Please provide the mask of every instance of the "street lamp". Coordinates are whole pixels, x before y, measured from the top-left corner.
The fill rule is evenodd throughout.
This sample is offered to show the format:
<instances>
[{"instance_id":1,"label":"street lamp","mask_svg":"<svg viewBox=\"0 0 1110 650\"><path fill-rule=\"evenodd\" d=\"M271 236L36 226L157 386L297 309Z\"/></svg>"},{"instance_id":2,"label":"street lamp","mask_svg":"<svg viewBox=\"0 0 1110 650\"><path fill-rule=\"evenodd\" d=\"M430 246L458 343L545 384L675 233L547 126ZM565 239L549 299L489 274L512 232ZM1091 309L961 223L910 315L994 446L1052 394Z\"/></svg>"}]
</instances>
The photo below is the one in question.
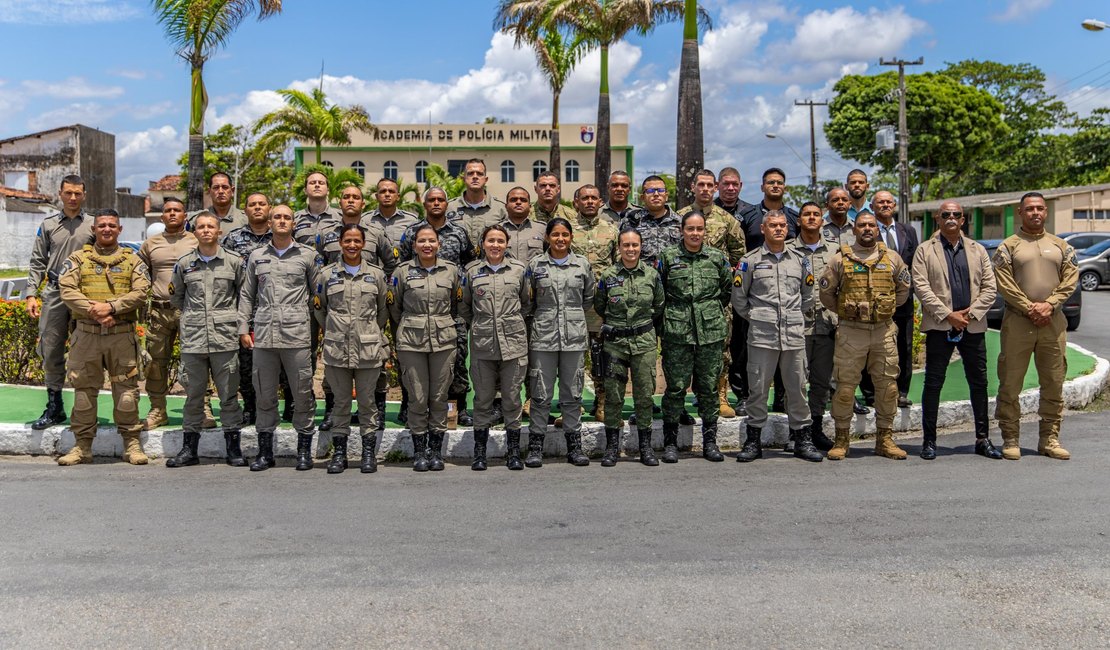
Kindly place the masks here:
<instances>
[{"instance_id":1,"label":"street lamp","mask_svg":"<svg viewBox=\"0 0 1110 650\"><path fill-rule=\"evenodd\" d=\"M810 190L815 197L817 192L815 170L810 164L806 162L787 140L780 138L776 133L765 133L765 137L769 139L776 139L784 143L793 154L804 166L808 168L811 174Z\"/></svg>"},{"instance_id":2,"label":"street lamp","mask_svg":"<svg viewBox=\"0 0 1110 650\"><path fill-rule=\"evenodd\" d=\"M1101 31L1110 27L1110 23L1095 19L1086 19L1081 24L1083 28L1093 32Z\"/></svg>"}]
</instances>

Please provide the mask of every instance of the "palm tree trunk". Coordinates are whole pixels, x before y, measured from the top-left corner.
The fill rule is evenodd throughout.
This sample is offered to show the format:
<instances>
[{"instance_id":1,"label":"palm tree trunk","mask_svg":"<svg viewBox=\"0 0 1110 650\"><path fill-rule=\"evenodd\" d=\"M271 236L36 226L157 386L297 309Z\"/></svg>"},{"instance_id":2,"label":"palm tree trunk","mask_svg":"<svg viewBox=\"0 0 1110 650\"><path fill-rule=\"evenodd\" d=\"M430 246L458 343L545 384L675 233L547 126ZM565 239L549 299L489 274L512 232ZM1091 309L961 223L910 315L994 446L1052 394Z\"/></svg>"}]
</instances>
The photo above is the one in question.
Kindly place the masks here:
<instances>
[{"instance_id":1,"label":"palm tree trunk","mask_svg":"<svg viewBox=\"0 0 1110 650\"><path fill-rule=\"evenodd\" d=\"M686 0L684 36L681 55L678 94L676 157L676 207L680 209L694 202L691 183L698 171L704 167L703 121L697 23L697 0Z\"/></svg>"},{"instance_id":2,"label":"palm tree trunk","mask_svg":"<svg viewBox=\"0 0 1110 650\"><path fill-rule=\"evenodd\" d=\"M207 96L202 77L203 63L192 65L191 76L191 96L188 153L188 171L186 201L188 210L193 211L203 209L203 202L205 182L203 127L204 116L207 106Z\"/></svg>"},{"instance_id":3,"label":"palm tree trunk","mask_svg":"<svg viewBox=\"0 0 1110 650\"><path fill-rule=\"evenodd\" d=\"M601 67L597 122L596 127L594 173L594 183L600 189L603 200L608 201L607 190L611 162L610 115L608 76L608 44L602 44L600 51Z\"/></svg>"},{"instance_id":4,"label":"palm tree trunk","mask_svg":"<svg viewBox=\"0 0 1110 650\"><path fill-rule=\"evenodd\" d=\"M549 168L558 174L561 167L561 153L559 127L559 111L560 93L556 92L553 96L552 121L550 135L550 153Z\"/></svg>"}]
</instances>

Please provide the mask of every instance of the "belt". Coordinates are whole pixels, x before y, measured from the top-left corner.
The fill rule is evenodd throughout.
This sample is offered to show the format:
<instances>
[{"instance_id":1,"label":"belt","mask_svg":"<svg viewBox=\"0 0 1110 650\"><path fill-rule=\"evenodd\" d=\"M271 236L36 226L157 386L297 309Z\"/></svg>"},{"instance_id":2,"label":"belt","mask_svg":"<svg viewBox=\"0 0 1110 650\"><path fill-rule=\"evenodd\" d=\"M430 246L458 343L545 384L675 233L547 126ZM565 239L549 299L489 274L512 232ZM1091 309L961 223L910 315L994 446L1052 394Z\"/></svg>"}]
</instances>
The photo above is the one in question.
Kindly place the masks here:
<instances>
[{"instance_id":1,"label":"belt","mask_svg":"<svg viewBox=\"0 0 1110 650\"><path fill-rule=\"evenodd\" d=\"M150 302L151 307L162 308L170 309L174 307L173 303L168 300L152 299Z\"/></svg>"},{"instance_id":2,"label":"belt","mask_svg":"<svg viewBox=\"0 0 1110 650\"><path fill-rule=\"evenodd\" d=\"M101 335L107 335L121 333L125 333L134 331L134 323L126 322L107 328L102 327L99 323L83 320L76 320L76 329L80 331Z\"/></svg>"},{"instance_id":3,"label":"belt","mask_svg":"<svg viewBox=\"0 0 1110 650\"><path fill-rule=\"evenodd\" d=\"M613 328L609 333L611 339L618 338L625 338L642 334L654 329L654 325L652 322L650 322L629 328Z\"/></svg>"},{"instance_id":4,"label":"belt","mask_svg":"<svg viewBox=\"0 0 1110 650\"><path fill-rule=\"evenodd\" d=\"M838 325L853 328L870 330L884 328L893 324L893 320L889 319L877 322L868 322L848 319L841 317Z\"/></svg>"}]
</instances>

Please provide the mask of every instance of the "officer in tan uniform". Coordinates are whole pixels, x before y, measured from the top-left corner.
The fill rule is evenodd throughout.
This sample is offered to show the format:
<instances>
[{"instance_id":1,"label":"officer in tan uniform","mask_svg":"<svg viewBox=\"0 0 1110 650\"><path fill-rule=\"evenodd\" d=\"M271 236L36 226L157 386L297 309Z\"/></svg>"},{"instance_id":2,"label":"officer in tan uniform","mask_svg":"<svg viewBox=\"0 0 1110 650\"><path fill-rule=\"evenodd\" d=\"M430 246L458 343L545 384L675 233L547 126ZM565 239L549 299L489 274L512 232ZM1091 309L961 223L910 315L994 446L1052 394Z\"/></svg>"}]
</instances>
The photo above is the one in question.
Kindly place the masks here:
<instances>
[{"instance_id":1,"label":"officer in tan uniform","mask_svg":"<svg viewBox=\"0 0 1110 650\"><path fill-rule=\"evenodd\" d=\"M1075 250L1061 239L1044 231L1044 223L1047 216L1047 206L1041 193L1029 192L1018 202L1022 225L1019 231L1002 242L993 258L997 286L1006 303L1001 332L1001 350L998 360L999 384L996 413L1003 440L1003 458L1020 460L1019 432L1021 416L1019 398L1031 355L1035 359L1040 385L1038 453L1056 459L1068 460L1071 454L1059 444L1058 438L1063 412L1063 384L1066 373L1066 321L1061 307L1074 291L1079 280Z\"/></svg>"},{"instance_id":2,"label":"officer in tan uniform","mask_svg":"<svg viewBox=\"0 0 1110 650\"><path fill-rule=\"evenodd\" d=\"M149 283L146 266L130 249L117 245L121 228L118 213L110 208L97 211L93 226L96 240L71 255L63 265L58 283L61 297L75 319L75 329L71 336L67 373L76 394L70 424L76 440L75 446L57 461L61 466L92 462L92 443L97 431L97 398L103 384L105 371L109 372L114 406L113 419L125 443L124 460L135 465L148 463L140 442L141 426L138 417L140 367L138 341L135 330L138 311L146 299Z\"/></svg>"},{"instance_id":3,"label":"officer in tan uniform","mask_svg":"<svg viewBox=\"0 0 1110 650\"><path fill-rule=\"evenodd\" d=\"M169 287L176 261L197 246L197 239L193 233L185 230L185 206L181 200L173 197L167 197L164 202L162 222L165 226L165 231L144 241L139 250L139 256L148 269L151 277L151 296L146 339L146 347L151 360L146 368L146 389L151 405L143 425L146 430L154 429L168 423L166 400L169 373L168 369L179 327L180 311L172 304ZM214 421L204 423L208 426L214 426Z\"/></svg>"},{"instance_id":4,"label":"officer in tan uniform","mask_svg":"<svg viewBox=\"0 0 1110 650\"><path fill-rule=\"evenodd\" d=\"M564 205L560 201L561 188L558 174L552 171L540 173L535 183L535 190L538 198L533 205L531 217L533 221L545 224L555 217L561 217L574 224L575 219L575 211L569 207Z\"/></svg>"},{"instance_id":5,"label":"officer in tan uniform","mask_svg":"<svg viewBox=\"0 0 1110 650\"><path fill-rule=\"evenodd\" d=\"M485 226L498 223L505 217L505 204L490 195L486 188L488 177L485 162L477 158L472 158L465 163L463 172L464 190L461 195L449 201L447 208L447 220L460 222L467 230L472 241L478 242Z\"/></svg>"},{"instance_id":6,"label":"officer in tan uniform","mask_svg":"<svg viewBox=\"0 0 1110 650\"><path fill-rule=\"evenodd\" d=\"M854 395L864 367L871 376L876 389L876 455L903 460L907 454L893 442L892 431L898 396L896 381L898 371L896 333L893 317L894 310L909 298L911 286L910 272L899 256L877 240L878 226L873 213L860 213L853 226L856 243L852 245L842 243L839 251L829 263L820 282L820 300L827 308L837 312L839 323L834 360L834 370L837 386L833 400L832 413L836 429L834 445L827 456L830 460L840 460L847 456L850 442L850 425L853 414Z\"/></svg>"},{"instance_id":7,"label":"officer in tan uniform","mask_svg":"<svg viewBox=\"0 0 1110 650\"><path fill-rule=\"evenodd\" d=\"M527 265L530 260L543 253L545 249L545 228L543 224L531 218L530 193L520 186L510 189L506 196L506 214L501 224L509 235L506 255Z\"/></svg>"},{"instance_id":8,"label":"officer in tan uniform","mask_svg":"<svg viewBox=\"0 0 1110 650\"><path fill-rule=\"evenodd\" d=\"M31 317L38 319L39 338L37 351L42 359L48 398L47 405L40 418L32 423L32 429L39 430L64 422L66 418L62 397L62 390L65 379L66 340L69 334L70 312L60 298L58 280L62 266L69 256L87 244L93 243L93 217L82 210L85 195L85 182L77 175L68 175L62 179L59 193L63 206L61 212L46 217L37 232L31 254L27 289L26 306Z\"/></svg>"},{"instance_id":9,"label":"officer in tan uniform","mask_svg":"<svg viewBox=\"0 0 1110 650\"><path fill-rule=\"evenodd\" d=\"M705 217L705 236L704 243L725 253L730 265L735 267L746 252L745 236L736 218L714 203L714 195L717 189L716 175L709 169L700 170L690 184L694 195L694 203L677 211L680 217L694 210L699 212ZM718 392L720 417L729 418L736 417L736 412L728 401L729 380L728 376L731 359L729 351L732 331L732 309L726 309L728 331L724 345L724 365L718 381Z\"/></svg>"},{"instance_id":10,"label":"officer in tan uniform","mask_svg":"<svg viewBox=\"0 0 1110 650\"><path fill-rule=\"evenodd\" d=\"M243 261L240 256L219 246L221 220L214 215L202 212L193 220L193 230L198 242L197 248L183 255L174 266L169 287L170 300L180 315L180 339L182 382L186 390L186 400L183 412L183 445L177 456L166 461L167 468L199 465L198 448L204 416L205 389L210 377L220 400L220 421L224 432L227 465L239 467L247 465L241 451L240 434L242 411L237 398L240 378L238 363L238 300L243 278Z\"/></svg>"}]
</instances>

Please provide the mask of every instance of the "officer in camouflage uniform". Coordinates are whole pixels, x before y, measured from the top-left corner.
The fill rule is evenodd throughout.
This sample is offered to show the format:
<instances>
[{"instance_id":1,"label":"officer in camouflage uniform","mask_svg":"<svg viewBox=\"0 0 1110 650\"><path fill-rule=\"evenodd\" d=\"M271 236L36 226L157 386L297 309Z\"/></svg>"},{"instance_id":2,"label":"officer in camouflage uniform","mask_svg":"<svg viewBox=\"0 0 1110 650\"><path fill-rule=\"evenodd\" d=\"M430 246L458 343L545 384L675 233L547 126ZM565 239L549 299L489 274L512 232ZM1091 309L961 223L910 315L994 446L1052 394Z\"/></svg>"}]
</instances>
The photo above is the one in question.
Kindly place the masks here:
<instances>
[{"instance_id":1,"label":"officer in camouflage uniform","mask_svg":"<svg viewBox=\"0 0 1110 650\"><path fill-rule=\"evenodd\" d=\"M702 421L703 457L714 462L724 461L716 443L719 402L714 397L714 379L721 375L724 342L728 331L727 311L732 287L732 271L725 254L713 247L705 245L705 220L699 211L690 211L682 218L683 243L665 250L660 260L660 272L666 296L662 337L663 367L667 385L663 400L664 444L663 462L677 463L677 435L680 415L684 410L684 397L692 381Z\"/></svg>"},{"instance_id":2,"label":"officer in camouflage uniform","mask_svg":"<svg viewBox=\"0 0 1110 650\"><path fill-rule=\"evenodd\" d=\"M694 203L678 211L678 215L683 216L695 210L703 215L705 222L704 244L724 252L730 265L735 266L747 251L743 231L735 218L722 208L714 204L714 195L717 188L716 177L712 171L703 168L691 182L691 188L694 194ZM717 393L720 415L727 418L736 417L736 412L729 403L727 397L729 386L728 372L731 362L729 347L732 330L732 309L727 309L725 315L728 325L724 346L724 362L717 386Z\"/></svg>"},{"instance_id":3,"label":"officer in camouflage uniform","mask_svg":"<svg viewBox=\"0 0 1110 650\"><path fill-rule=\"evenodd\" d=\"M631 190L631 178L625 170L615 170L610 175L607 187L607 201L602 205L601 213L619 224L631 214L641 209L641 207L629 201Z\"/></svg>"},{"instance_id":4,"label":"officer in camouflage uniform","mask_svg":"<svg viewBox=\"0 0 1110 650\"><path fill-rule=\"evenodd\" d=\"M558 174L552 171L547 171L540 174L535 183L535 190L538 198L533 205L531 217L533 221L545 224L555 217L563 217L573 224L575 220L575 211L569 207L564 205L560 201L561 188Z\"/></svg>"},{"instance_id":5,"label":"officer in camouflage uniform","mask_svg":"<svg viewBox=\"0 0 1110 650\"><path fill-rule=\"evenodd\" d=\"M68 378L76 393L70 426L76 439L75 447L57 460L59 466L92 462L92 443L97 431L97 399L103 384L105 369L109 374L114 406L113 418L125 444L123 459L135 466L149 462L140 442L141 426L138 418L139 382L141 374L138 341L135 330L139 310L146 299L149 283L146 266L129 248L119 246L120 221L115 209L102 209L97 212L94 223L95 244L88 244L70 256L62 266L58 284L61 298L75 319L75 329L71 338L67 369Z\"/></svg>"},{"instance_id":6,"label":"officer in camouflage uniform","mask_svg":"<svg viewBox=\"0 0 1110 650\"><path fill-rule=\"evenodd\" d=\"M241 452L240 433L242 413L236 396L239 386L238 349L238 300L243 278L243 259L236 254L218 246L220 220L214 215L201 212L193 221L193 231L198 241L197 247L180 258L173 269L168 291L172 305L180 314L180 336L182 383L187 391L183 414L183 443L180 452L166 462L167 468L199 465L198 448L204 416L203 405L210 375L220 400L220 419L225 439L226 461L229 466L242 467L248 465Z\"/></svg>"},{"instance_id":7,"label":"officer in camouflage uniform","mask_svg":"<svg viewBox=\"0 0 1110 650\"><path fill-rule=\"evenodd\" d=\"M738 462L749 462L762 457L761 436L767 417L767 401L774 375L781 369L786 395L786 407L795 457L819 463L824 457L812 444L809 431L810 418L804 392L806 379L805 344L805 315L812 309L814 278L808 257L794 248L785 246L788 230L788 218L781 210L771 210L762 217L761 232L763 244L743 257L735 272L731 301L736 314L750 323L747 342L750 395L748 400L746 439L737 457Z\"/></svg>"},{"instance_id":8,"label":"officer in camouflage uniform","mask_svg":"<svg viewBox=\"0 0 1110 650\"><path fill-rule=\"evenodd\" d=\"M668 205L668 194L664 179L656 175L651 175L644 179L641 189L641 200L645 202L645 207L631 211L619 224L620 231L633 227L641 236L642 242L640 259L653 267L658 261L663 250L680 243L682 238L680 224L680 218Z\"/></svg>"},{"instance_id":9,"label":"officer in camouflage uniform","mask_svg":"<svg viewBox=\"0 0 1110 650\"><path fill-rule=\"evenodd\" d=\"M225 235L235 229L246 225L248 220L246 214L234 204L235 190L232 178L226 173L218 171L210 175L208 189L212 204L210 209L191 212L186 219L185 228L191 232L195 230L195 220L200 213L209 212L220 220L220 229Z\"/></svg>"},{"instance_id":10,"label":"officer in camouflage uniform","mask_svg":"<svg viewBox=\"0 0 1110 650\"><path fill-rule=\"evenodd\" d=\"M484 227L504 220L505 214L505 204L490 195L486 188L488 177L485 163L482 159L472 158L465 163L463 174L465 188L463 194L451 200L447 207L447 220L457 221L466 228L472 241L478 242Z\"/></svg>"},{"instance_id":11,"label":"officer in camouflage uniform","mask_svg":"<svg viewBox=\"0 0 1110 650\"><path fill-rule=\"evenodd\" d=\"M874 383L876 392L876 455L899 460L907 454L892 441L892 428L898 397L896 378L898 373L896 331L893 319L894 310L910 296L911 274L897 253L889 251L882 242L877 241L878 227L875 215L861 212L854 224L855 245L842 244L826 268L820 283L820 299L826 308L836 311L839 321L834 363L837 386L833 401L832 413L836 429L834 445L827 456L830 460L840 460L847 456L850 440L850 428L855 393L861 373L866 368Z\"/></svg>"},{"instance_id":12,"label":"officer in camouflage uniform","mask_svg":"<svg viewBox=\"0 0 1110 650\"><path fill-rule=\"evenodd\" d=\"M653 396L656 383L657 342L655 324L662 316L665 297L662 282L656 270L640 260L641 236L634 228L622 229L619 238L620 261L602 273L594 299L594 310L603 320L602 333L606 363L603 369L606 400L605 420L606 450L601 465L608 467L615 465L620 453L621 413L626 384L631 372L641 464L652 466L659 465L651 445Z\"/></svg>"},{"instance_id":13,"label":"officer in camouflage uniform","mask_svg":"<svg viewBox=\"0 0 1110 650\"><path fill-rule=\"evenodd\" d=\"M30 317L39 319L38 326L39 335L37 351L42 359L48 398L46 407L40 418L32 423L32 429L39 430L64 422L66 418L62 397L62 390L65 379L66 341L69 335L70 312L61 299L58 286L58 281L62 266L69 256L87 244L93 243L93 217L82 210L85 195L85 182L77 175L68 175L62 179L59 194L64 206L62 210L45 218L37 232L31 254L27 288L26 305Z\"/></svg>"}]
</instances>

